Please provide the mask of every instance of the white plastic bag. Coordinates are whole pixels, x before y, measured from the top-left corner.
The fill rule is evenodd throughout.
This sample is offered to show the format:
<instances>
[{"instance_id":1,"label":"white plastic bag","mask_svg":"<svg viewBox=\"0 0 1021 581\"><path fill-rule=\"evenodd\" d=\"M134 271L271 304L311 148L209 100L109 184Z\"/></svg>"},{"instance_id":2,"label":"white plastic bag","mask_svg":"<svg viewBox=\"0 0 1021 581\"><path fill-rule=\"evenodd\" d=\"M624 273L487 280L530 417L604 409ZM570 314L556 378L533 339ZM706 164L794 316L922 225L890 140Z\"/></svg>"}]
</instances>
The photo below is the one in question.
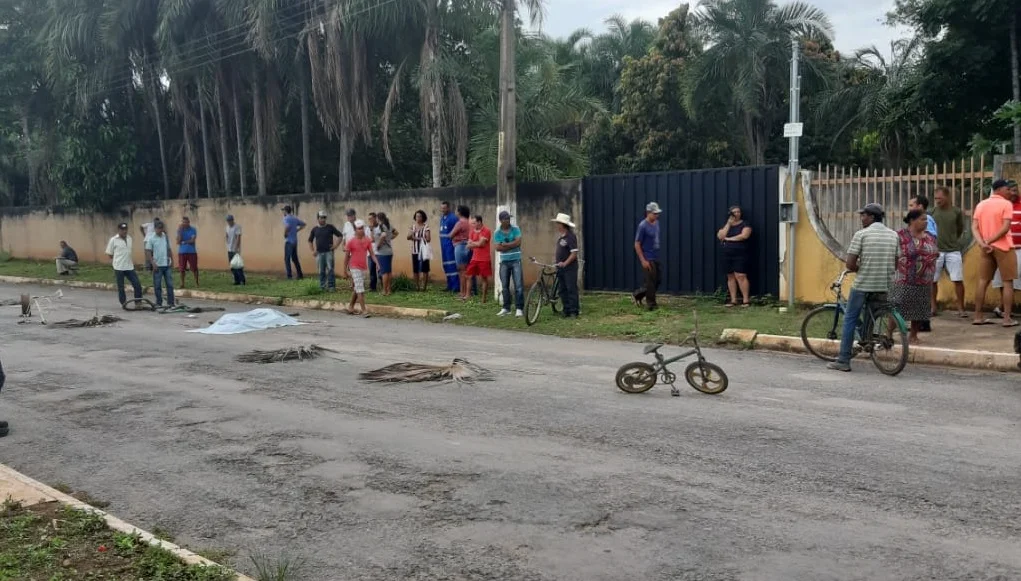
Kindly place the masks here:
<instances>
[{"instance_id":1,"label":"white plastic bag","mask_svg":"<svg viewBox=\"0 0 1021 581\"><path fill-rule=\"evenodd\" d=\"M239 252L233 256L230 262L230 269L244 269L244 262Z\"/></svg>"}]
</instances>

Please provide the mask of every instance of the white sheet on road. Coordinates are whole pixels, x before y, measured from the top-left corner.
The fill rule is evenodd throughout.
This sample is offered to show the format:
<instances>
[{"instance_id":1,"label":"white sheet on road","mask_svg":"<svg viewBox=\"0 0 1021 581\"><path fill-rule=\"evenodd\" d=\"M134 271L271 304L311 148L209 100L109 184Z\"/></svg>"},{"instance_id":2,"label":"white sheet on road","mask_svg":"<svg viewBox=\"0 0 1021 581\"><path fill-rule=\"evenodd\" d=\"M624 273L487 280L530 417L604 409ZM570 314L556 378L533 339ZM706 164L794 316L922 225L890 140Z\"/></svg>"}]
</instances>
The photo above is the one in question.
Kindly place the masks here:
<instances>
[{"instance_id":1,"label":"white sheet on road","mask_svg":"<svg viewBox=\"0 0 1021 581\"><path fill-rule=\"evenodd\" d=\"M192 330L187 332L220 335L239 334L268 329L289 326L295 326L305 324L275 309L261 308L242 313L232 313L223 315L208 328Z\"/></svg>"}]
</instances>

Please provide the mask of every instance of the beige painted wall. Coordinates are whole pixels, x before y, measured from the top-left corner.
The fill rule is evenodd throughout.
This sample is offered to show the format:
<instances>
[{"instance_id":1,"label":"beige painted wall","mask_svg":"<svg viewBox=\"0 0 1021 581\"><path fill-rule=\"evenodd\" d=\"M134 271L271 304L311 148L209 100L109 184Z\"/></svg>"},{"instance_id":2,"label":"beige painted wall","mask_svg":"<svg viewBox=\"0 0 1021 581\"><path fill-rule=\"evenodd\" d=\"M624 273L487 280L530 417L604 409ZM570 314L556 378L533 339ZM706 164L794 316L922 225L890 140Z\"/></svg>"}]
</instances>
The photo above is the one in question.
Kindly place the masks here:
<instances>
[{"instance_id":1,"label":"beige painted wall","mask_svg":"<svg viewBox=\"0 0 1021 581\"><path fill-rule=\"evenodd\" d=\"M139 226L158 216L170 225L177 225L183 216L188 216L199 233L197 241L200 269L228 269L224 238L225 216L232 213L243 229L243 253L247 270L254 272L283 273L283 235L281 207L288 204L295 208L295 214L313 227L317 210L324 209L330 214L330 221L341 228L347 208L354 208L362 219L371 211L386 211L394 228L406 235L415 211L422 208L429 216L435 256L432 280L443 282L438 219L441 200L449 200L454 207L460 204L469 205L473 214L481 213L489 227L495 228L496 198L494 188L468 187L355 193L343 200L327 200L322 197L288 196L265 198L223 198L140 203L126 206L107 214L37 208L0 210L0 250L18 258L51 259L59 253L59 240L66 240L78 253L83 262L110 262L104 253L109 238L115 234L117 223L127 222L134 241L134 261L139 265L145 260ZM571 214L577 224L581 223L580 181L519 185L516 220L523 232L523 256L533 256L546 261L552 258L556 236L551 220L559 211ZM400 236L395 246L394 270L411 274L410 244ZM307 243L307 229L299 242L299 257L306 273L315 273L315 263ZM533 280L537 269L525 267L527 280Z\"/></svg>"}]
</instances>

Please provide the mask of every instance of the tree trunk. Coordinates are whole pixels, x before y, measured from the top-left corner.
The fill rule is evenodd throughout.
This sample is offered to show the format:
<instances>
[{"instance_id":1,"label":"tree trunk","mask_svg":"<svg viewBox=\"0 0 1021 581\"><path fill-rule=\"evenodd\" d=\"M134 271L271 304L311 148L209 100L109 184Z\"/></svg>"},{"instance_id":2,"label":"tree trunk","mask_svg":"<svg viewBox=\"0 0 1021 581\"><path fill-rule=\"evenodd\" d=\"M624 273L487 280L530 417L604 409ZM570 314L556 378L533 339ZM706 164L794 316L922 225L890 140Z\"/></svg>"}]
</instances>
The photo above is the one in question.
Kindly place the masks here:
<instances>
[{"instance_id":1,"label":"tree trunk","mask_svg":"<svg viewBox=\"0 0 1021 581\"><path fill-rule=\"evenodd\" d=\"M1017 9L1012 6L1011 18L1010 35L1011 75L1013 98L1014 102L1021 102L1021 81L1019 81L1019 61L1017 31ZM1013 124L1013 151L1015 155L1021 154L1021 121L1015 120Z\"/></svg>"},{"instance_id":2,"label":"tree trunk","mask_svg":"<svg viewBox=\"0 0 1021 581\"><path fill-rule=\"evenodd\" d=\"M229 154L227 140L227 122L226 109L221 90L222 83L218 83L215 97L217 104L219 145L220 149L222 169L223 189L226 196L232 196L230 178L230 171L228 158Z\"/></svg>"},{"instance_id":3,"label":"tree trunk","mask_svg":"<svg viewBox=\"0 0 1021 581\"><path fill-rule=\"evenodd\" d=\"M239 103L238 92L238 84L235 78L232 84L232 101L233 113L235 124L238 158L239 187L241 197L246 197L246 184L247 180L245 159L246 159L242 127L242 114Z\"/></svg>"},{"instance_id":4,"label":"tree trunk","mask_svg":"<svg viewBox=\"0 0 1021 581\"><path fill-rule=\"evenodd\" d=\"M200 109L201 134L203 147L203 162L207 192L207 197L212 197L214 189L214 170L208 134L207 122L206 105L203 96L203 85L200 81L198 85L198 98Z\"/></svg>"},{"instance_id":5,"label":"tree trunk","mask_svg":"<svg viewBox=\"0 0 1021 581\"><path fill-rule=\"evenodd\" d=\"M146 92L149 94L150 105L155 121L159 143L161 165L164 192L163 199L170 199L170 186L167 157L163 124L162 115L160 110L156 80L148 66L143 73L145 77ZM144 57L148 63L148 52L143 52Z\"/></svg>"},{"instance_id":6,"label":"tree trunk","mask_svg":"<svg viewBox=\"0 0 1021 581\"><path fill-rule=\"evenodd\" d=\"M262 96L259 79L255 65L253 65L253 82L252 86L253 94L253 112L256 147L255 155L257 186L258 196L267 196L265 156L265 147L263 130L262 125Z\"/></svg>"},{"instance_id":7,"label":"tree trunk","mask_svg":"<svg viewBox=\"0 0 1021 581\"><path fill-rule=\"evenodd\" d=\"M30 130L30 124L28 108L26 105L21 112L21 121L24 140L24 155L28 178L28 200L30 204L33 200L37 192L36 181L36 173L32 157L32 144Z\"/></svg>"},{"instance_id":8,"label":"tree trunk","mask_svg":"<svg viewBox=\"0 0 1021 581\"><path fill-rule=\"evenodd\" d=\"M439 128L434 125L432 131L430 138L431 142L432 172L432 184L434 188L439 188L443 186L442 173L442 162L443 158L442 154L441 137Z\"/></svg>"},{"instance_id":9,"label":"tree trunk","mask_svg":"<svg viewBox=\"0 0 1021 581\"><path fill-rule=\"evenodd\" d=\"M501 20L500 85L500 125L498 157L497 196L497 205L514 206L516 190L516 100L515 59L516 37L515 22L516 0L503 0Z\"/></svg>"},{"instance_id":10,"label":"tree trunk","mask_svg":"<svg viewBox=\"0 0 1021 581\"><path fill-rule=\"evenodd\" d=\"M300 83L300 106L303 162L304 192L307 195L311 195L311 180L310 138L308 77L308 73L307 64L303 62L300 66L301 68Z\"/></svg>"},{"instance_id":11,"label":"tree trunk","mask_svg":"<svg viewBox=\"0 0 1021 581\"><path fill-rule=\"evenodd\" d=\"M339 169L338 172L338 193L339 197L344 197L351 193L352 185L351 158L353 148L354 134L353 129L343 124L338 140L340 144Z\"/></svg>"}]
</instances>

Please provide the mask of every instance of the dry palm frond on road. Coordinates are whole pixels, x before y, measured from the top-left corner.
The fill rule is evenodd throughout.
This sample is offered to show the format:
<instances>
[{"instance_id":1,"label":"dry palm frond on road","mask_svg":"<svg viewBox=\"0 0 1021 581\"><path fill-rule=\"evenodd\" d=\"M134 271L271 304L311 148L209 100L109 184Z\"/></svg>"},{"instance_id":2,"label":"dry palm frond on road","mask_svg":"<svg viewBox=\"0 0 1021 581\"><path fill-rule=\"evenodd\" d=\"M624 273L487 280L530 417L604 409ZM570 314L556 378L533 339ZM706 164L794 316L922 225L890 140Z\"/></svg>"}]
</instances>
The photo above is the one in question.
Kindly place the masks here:
<instances>
[{"instance_id":1,"label":"dry palm frond on road","mask_svg":"<svg viewBox=\"0 0 1021 581\"><path fill-rule=\"evenodd\" d=\"M360 373L359 378L363 380L374 382L399 383L424 382L444 382L455 381L459 383L473 383L477 381L491 381L493 377L491 372L460 358L455 358L451 365L429 365L405 362L397 363L376 370Z\"/></svg>"},{"instance_id":2,"label":"dry palm frond on road","mask_svg":"<svg viewBox=\"0 0 1021 581\"><path fill-rule=\"evenodd\" d=\"M326 352L337 353L337 351L312 344L308 346L299 346L266 351L262 350L254 350L237 356L235 360L245 363L269 363L287 361L302 361L317 358Z\"/></svg>"},{"instance_id":3,"label":"dry palm frond on road","mask_svg":"<svg viewBox=\"0 0 1021 581\"><path fill-rule=\"evenodd\" d=\"M98 315L86 320L72 319L49 323L48 326L59 328L79 328L96 327L109 325L123 320L117 316L107 315L98 316Z\"/></svg>"}]
</instances>

